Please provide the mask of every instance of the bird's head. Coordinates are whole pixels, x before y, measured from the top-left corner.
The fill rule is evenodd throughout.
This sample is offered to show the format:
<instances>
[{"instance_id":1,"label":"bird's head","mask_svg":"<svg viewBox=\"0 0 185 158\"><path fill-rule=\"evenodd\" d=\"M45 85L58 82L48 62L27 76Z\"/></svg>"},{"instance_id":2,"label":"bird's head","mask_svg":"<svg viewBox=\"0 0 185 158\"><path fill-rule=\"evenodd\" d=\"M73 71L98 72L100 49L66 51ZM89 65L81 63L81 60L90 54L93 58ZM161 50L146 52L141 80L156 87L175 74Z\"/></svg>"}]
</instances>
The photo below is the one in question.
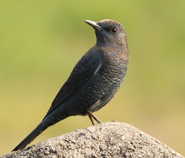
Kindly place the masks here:
<instances>
[{"instance_id":1,"label":"bird's head","mask_svg":"<svg viewBox=\"0 0 185 158\"><path fill-rule=\"evenodd\" d=\"M112 20L106 19L98 22L96 22L89 20L85 20L86 24L87 23L95 29L97 40L97 45L101 45L100 46L104 45L108 45L118 47L127 47L127 36L124 28L119 22Z\"/></svg>"}]
</instances>

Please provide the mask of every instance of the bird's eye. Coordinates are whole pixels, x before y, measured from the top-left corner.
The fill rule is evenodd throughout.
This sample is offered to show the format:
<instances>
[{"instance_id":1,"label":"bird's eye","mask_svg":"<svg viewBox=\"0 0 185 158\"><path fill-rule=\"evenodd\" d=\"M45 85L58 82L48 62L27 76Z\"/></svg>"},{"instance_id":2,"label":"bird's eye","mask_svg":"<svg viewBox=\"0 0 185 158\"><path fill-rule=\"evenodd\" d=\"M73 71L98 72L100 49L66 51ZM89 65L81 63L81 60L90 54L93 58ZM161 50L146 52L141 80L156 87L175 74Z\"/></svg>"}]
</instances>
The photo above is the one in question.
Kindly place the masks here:
<instances>
[{"instance_id":1,"label":"bird's eye","mask_svg":"<svg viewBox=\"0 0 185 158\"><path fill-rule=\"evenodd\" d=\"M115 32L116 34L117 30L116 28L112 28L111 27L110 32L114 34Z\"/></svg>"}]
</instances>

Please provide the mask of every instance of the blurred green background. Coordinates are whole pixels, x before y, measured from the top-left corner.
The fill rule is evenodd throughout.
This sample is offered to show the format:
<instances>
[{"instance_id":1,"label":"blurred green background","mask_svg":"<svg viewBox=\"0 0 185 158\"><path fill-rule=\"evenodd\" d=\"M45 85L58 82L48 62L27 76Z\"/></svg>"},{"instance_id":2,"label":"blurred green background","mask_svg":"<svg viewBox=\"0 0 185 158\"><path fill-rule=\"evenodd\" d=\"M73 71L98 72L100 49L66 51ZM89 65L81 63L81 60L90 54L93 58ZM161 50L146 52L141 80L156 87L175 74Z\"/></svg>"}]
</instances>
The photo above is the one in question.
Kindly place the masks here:
<instances>
[{"instance_id":1,"label":"blurred green background","mask_svg":"<svg viewBox=\"0 0 185 158\"><path fill-rule=\"evenodd\" d=\"M1 1L0 10L0 143L0 155L10 152L16 145L32 131L43 118L56 94L68 77L73 67L86 51L95 44L95 37L94 30L83 21L87 19L97 21L104 19L113 19L118 21L123 24L127 31L129 48L131 57L126 78L120 90L111 102L106 106L95 114L102 122L106 122L114 120L121 122L126 122L138 128L166 144L184 156L185 154L185 75L185 0L174 1L170 0L157 1L139 0L119 0L115 1L111 0L101 1L97 0L91 1L69 1L65 0L61 1L57 0L51 1L46 0L18 1L8 0L10 1ZM34 140L32 144L40 142L52 137L58 136L74 130L84 128L92 125L88 117L77 116L71 117L51 127Z\"/></svg>"}]
</instances>

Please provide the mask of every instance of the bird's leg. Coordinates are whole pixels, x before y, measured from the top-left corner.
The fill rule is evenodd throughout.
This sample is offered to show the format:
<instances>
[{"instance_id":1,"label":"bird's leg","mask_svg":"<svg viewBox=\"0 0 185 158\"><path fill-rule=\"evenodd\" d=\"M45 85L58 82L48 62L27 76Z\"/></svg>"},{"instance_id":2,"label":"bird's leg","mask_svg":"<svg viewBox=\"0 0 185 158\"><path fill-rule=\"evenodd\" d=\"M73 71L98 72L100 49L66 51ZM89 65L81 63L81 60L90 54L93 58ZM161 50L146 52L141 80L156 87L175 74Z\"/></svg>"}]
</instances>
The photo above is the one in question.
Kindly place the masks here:
<instances>
[{"instance_id":1,"label":"bird's leg","mask_svg":"<svg viewBox=\"0 0 185 158\"><path fill-rule=\"evenodd\" d=\"M100 120L89 111L87 111L87 113L93 125L95 125L94 120L98 123L101 123ZM95 119L93 120L93 119Z\"/></svg>"},{"instance_id":2,"label":"bird's leg","mask_svg":"<svg viewBox=\"0 0 185 158\"><path fill-rule=\"evenodd\" d=\"M88 114L89 118L91 121L93 125L95 125L94 121L91 115Z\"/></svg>"}]
</instances>

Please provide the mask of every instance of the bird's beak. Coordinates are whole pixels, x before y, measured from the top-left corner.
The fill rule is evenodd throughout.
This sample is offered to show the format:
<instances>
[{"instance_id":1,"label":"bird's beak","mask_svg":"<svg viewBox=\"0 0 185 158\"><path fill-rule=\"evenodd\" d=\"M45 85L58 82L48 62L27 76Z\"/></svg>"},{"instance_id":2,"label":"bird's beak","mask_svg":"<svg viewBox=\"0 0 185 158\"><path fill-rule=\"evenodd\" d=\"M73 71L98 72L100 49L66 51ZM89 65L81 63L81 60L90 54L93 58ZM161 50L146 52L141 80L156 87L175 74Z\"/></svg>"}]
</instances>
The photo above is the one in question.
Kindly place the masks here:
<instances>
[{"instance_id":1,"label":"bird's beak","mask_svg":"<svg viewBox=\"0 0 185 158\"><path fill-rule=\"evenodd\" d=\"M85 20L86 24L87 23L94 28L100 30L102 30L102 28L97 24L98 23L90 20Z\"/></svg>"}]
</instances>

